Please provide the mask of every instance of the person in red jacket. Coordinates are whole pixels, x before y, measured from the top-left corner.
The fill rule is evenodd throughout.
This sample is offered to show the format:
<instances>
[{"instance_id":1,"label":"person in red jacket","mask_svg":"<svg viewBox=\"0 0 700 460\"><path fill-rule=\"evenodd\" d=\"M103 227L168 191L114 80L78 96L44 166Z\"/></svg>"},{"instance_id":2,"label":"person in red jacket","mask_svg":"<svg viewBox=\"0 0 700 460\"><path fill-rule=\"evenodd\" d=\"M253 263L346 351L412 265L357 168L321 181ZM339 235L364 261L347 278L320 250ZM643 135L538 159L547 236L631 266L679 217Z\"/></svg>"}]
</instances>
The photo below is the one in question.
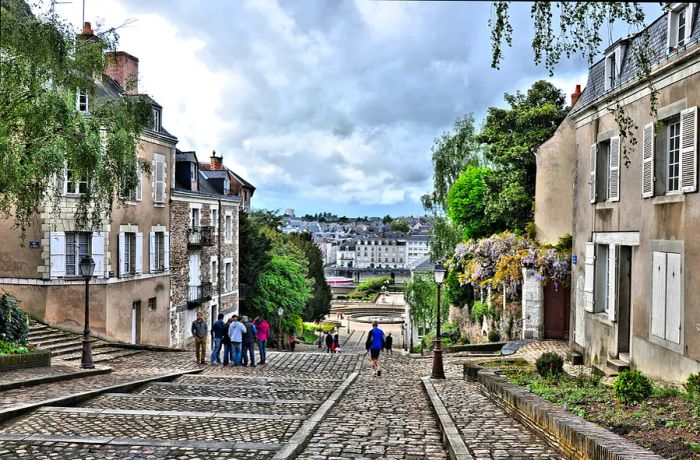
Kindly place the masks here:
<instances>
[{"instance_id":1,"label":"person in red jacket","mask_svg":"<svg viewBox=\"0 0 700 460\"><path fill-rule=\"evenodd\" d=\"M269 323L260 317L255 317L254 323L257 329L257 333L258 345L261 359L259 364L264 365L266 362L266 349L267 341L269 337L270 327Z\"/></svg>"}]
</instances>

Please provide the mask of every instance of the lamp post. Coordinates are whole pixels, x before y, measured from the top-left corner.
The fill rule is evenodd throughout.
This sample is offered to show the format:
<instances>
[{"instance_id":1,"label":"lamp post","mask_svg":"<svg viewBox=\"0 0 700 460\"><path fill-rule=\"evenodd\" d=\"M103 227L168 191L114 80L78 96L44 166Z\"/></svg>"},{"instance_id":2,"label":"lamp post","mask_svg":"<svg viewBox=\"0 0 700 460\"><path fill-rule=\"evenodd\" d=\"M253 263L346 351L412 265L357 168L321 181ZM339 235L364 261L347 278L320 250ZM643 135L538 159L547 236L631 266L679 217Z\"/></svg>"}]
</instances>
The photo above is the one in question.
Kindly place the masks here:
<instances>
[{"instance_id":1,"label":"lamp post","mask_svg":"<svg viewBox=\"0 0 700 460\"><path fill-rule=\"evenodd\" d=\"M434 341L432 374L430 378L437 379L444 379L445 377L443 365L441 343L441 320L440 316L441 312L440 293L441 285L443 282L445 276L446 270L439 261L438 264L433 268L434 279L437 285L437 315L436 336Z\"/></svg>"},{"instance_id":2,"label":"lamp post","mask_svg":"<svg viewBox=\"0 0 700 460\"><path fill-rule=\"evenodd\" d=\"M282 307L280 307L277 312L278 314L278 334L277 345L278 351L282 351L282 334L281 319L283 315L284 311Z\"/></svg>"},{"instance_id":3,"label":"lamp post","mask_svg":"<svg viewBox=\"0 0 700 460\"><path fill-rule=\"evenodd\" d=\"M83 256L79 263L80 274L85 278L85 299L84 322L84 326L82 346L81 368L86 369L91 369L95 368L92 357L92 353L90 336L89 317L89 282L93 275L95 267L95 263L91 256Z\"/></svg>"}]
</instances>

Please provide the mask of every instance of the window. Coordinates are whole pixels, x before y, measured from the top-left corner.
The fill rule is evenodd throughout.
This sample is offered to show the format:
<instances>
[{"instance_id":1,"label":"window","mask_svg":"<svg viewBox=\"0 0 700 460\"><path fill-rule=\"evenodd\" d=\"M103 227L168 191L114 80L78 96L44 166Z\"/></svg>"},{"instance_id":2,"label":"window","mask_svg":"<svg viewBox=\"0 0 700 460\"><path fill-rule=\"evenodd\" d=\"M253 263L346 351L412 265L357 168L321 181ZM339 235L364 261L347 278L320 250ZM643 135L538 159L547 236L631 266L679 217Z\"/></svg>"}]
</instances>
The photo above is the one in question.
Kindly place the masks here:
<instances>
[{"instance_id":1,"label":"window","mask_svg":"<svg viewBox=\"0 0 700 460\"><path fill-rule=\"evenodd\" d=\"M619 201L620 191L620 174L619 170L620 154L620 141L619 137L612 137L607 140L591 145L590 152L591 169L590 178L590 190L591 194L590 199L591 203L610 201Z\"/></svg>"},{"instance_id":2,"label":"window","mask_svg":"<svg viewBox=\"0 0 700 460\"><path fill-rule=\"evenodd\" d=\"M142 178L141 169L137 162L136 170L137 182L135 188L128 192L123 198L130 201L142 201Z\"/></svg>"},{"instance_id":3,"label":"window","mask_svg":"<svg viewBox=\"0 0 700 460\"><path fill-rule=\"evenodd\" d=\"M124 258L124 274L135 274L135 264L136 254L135 233L125 233L124 242L124 248L123 252Z\"/></svg>"},{"instance_id":4,"label":"window","mask_svg":"<svg viewBox=\"0 0 700 460\"><path fill-rule=\"evenodd\" d=\"M165 199L166 166L165 156L160 154L155 154L153 162L153 198L155 203L164 203Z\"/></svg>"},{"instance_id":5,"label":"window","mask_svg":"<svg viewBox=\"0 0 700 460\"><path fill-rule=\"evenodd\" d=\"M232 263L228 261L225 265L225 291L229 292L232 291Z\"/></svg>"},{"instance_id":6,"label":"window","mask_svg":"<svg viewBox=\"0 0 700 460\"><path fill-rule=\"evenodd\" d=\"M163 232L154 232L154 240L153 238L154 252L153 256L154 258L152 267L155 269L152 271L163 271L165 268L164 260L165 252L165 240Z\"/></svg>"},{"instance_id":7,"label":"window","mask_svg":"<svg viewBox=\"0 0 700 460\"><path fill-rule=\"evenodd\" d=\"M678 12L677 28L678 32L677 33L677 46L680 47L685 44L686 34L686 18L687 8L684 8Z\"/></svg>"},{"instance_id":8,"label":"window","mask_svg":"<svg viewBox=\"0 0 700 460\"><path fill-rule=\"evenodd\" d=\"M90 246L91 234L87 232L66 232L65 236L66 241L65 276L80 276L79 264L82 257L91 255Z\"/></svg>"},{"instance_id":9,"label":"window","mask_svg":"<svg viewBox=\"0 0 700 460\"><path fill-rule=\"evenodd\" d=\"M605 68L606 82L605 86L607 90L614 87L616 82L617 73L614 54L607 57L605 62L606 70Z\"/></svg>"},{"instance_id":10,"label":"window","mask_svg":"<svg viewBox=\"0 0 700 460\"><path fill-rule=\"evenodd\" d=\"M686 45L691 32L692 19L694 15L695 4L679 3L675 5L671 4L671 8L668 14L668 35L667 39L668 51L672 52Z\"/></svg>"},{"instance_id":11,"label":"window","mask_svg":"<svg viewBox=\"0 0 700 460\"><path fill-rule=\"evenodd\" d=\"M679 187L680 165L680 120L667 125L667 138L668 136L667 149L668 153L667 158L667 192L677 192L681 189Z\"/></svg>"},{"instance_id":12,"label":"window","mask_svg":"<svg viewBox=\"0 0 700 460\"><path fill-rule=\"evenodd\" d=\"M218 275L217 268L218 264L217 260L212 260L211 263L211 268L210 277L212 285L216 286L218 283Z\"/></svg>"},{"instance_id":13,"label":"window","mask_svg":"<svg viewBox=\"0 0 700 460\"><path fill-rule=\"evenodd\" d=\"M230 215L226 215L225 220L225 238L226 242L231 242L232 240L232 216Z\"/></svg>"},{"instance_id":14,"label":"window","mask_svg":"<svg viewBox=\"0 0 700 460\"><path fill-rule=\"evenodd\" d=\"M77 176L74 170L70 169L67 169L66 172L65 193L69 195L78 195L83 194L87 192L87 180L83 180Z\"/></svg>"},{"instance_id":15,"label":"window","mask_svg":"<svg viewBox=\"0 0 700 460\"><path fill-rule=\"evenodd\" d=\"M155 131L160 131L161 121L161 111L158 109L153 108L153 120L152 129Z\"/></svg>"},{"instance_id":16,"label":"window","mask_svg":"<svg viewBox=\"0 0 700 460\"><path fill-rule=\"evenodd\" d=\"M213 207L210 211L210 224L213 228L213 231L214 235L218 235L219 226L218 221L218 209L214 208Z\"/></svg>"},{"instance_id":17,"label":"window","mask_svg":"<svg viewBox=\"0 0 700 460\"><path fill-rule=\"evenodd\" d=\"M191 228L195 228L200 226L200 209L198 208L191 208L191 213L190 226Z\"/></svg>"},{"instance_id":18,"label":"window","mask_svg":"<svg viewBox=\"0 0 700 460\"><path fill-rule=\"evenodd\" d=\"M76 109L84 114L88 112L88 94L86 89L81 89L77 91L76 98Z\"/></svg>"},{"instance_id":19,"label":"window","mask_svg":"<svg viewBox=\"0 0 700 460\"><path fill-rule=\"evenodd\" d=\"M652 335L676 344L680 344L682 322L681 318L682 278L682 267L681 254L675 253L653 251L651 331Z\"/></svg>"},{"instance_id":20,"label":"window","mask_svg":"<svg viewBox=\"0 0 700 460\"><path fill-rule=\"evenodd\" d=\"M138 232L119 232L119 254L120 276L130 276L142 273L143 257L143 242L142 233Z\"/></svg>"},{"instance_id":21,"label":"window","mask_svg":"<svg viewBox=\"0 0 700 460\"><path fill-rule=\"evenodd\" d=\"M148 309L151 311L155 311L157 307L157 298L155 297L150 297L148 301Z\"/></svg>"},{"instance_id":22,"label":"window","mask_svg":"<svg viewBox=\"0 0 700 460\"><path fill-rule=\"evenodd\" d=\"M228 179L224 179L223 182L223 194L229 194L230 192L230 182Z\"/></svg>"}]
</instances>

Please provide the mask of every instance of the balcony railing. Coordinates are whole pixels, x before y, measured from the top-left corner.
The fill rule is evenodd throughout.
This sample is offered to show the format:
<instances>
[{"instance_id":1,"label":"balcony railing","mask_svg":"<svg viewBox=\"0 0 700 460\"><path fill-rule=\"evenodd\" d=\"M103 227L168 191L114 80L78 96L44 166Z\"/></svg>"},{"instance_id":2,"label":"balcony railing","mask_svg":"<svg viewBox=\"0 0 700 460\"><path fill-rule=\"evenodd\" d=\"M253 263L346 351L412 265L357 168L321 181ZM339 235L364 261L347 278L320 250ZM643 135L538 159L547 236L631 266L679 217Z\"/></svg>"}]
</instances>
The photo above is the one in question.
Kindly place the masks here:
<instances>
[{"instance_id":1,"label":"balcony railing","mask_svg":"<svg viewBox=\"0 0 700 460\"><path fill-rule=\"evenodd\" d=\"M200 226L198 227L193 227L188 230L188 246L192 247L211 246L215 245L215 239L213 233L213 227L209 226Z\"/></svg>"},{"instance_id":2,"label":"balcony railing","mask_svg":"<svg viewBox=\"0 0 700 460\"><path fill-rule=\"evenodd\" d=\"M212 287L211 283L204 283L200 285L190 285L188 289L188 306L197 306L211 299L211 295Z\"/></svg>"}]
</instances>

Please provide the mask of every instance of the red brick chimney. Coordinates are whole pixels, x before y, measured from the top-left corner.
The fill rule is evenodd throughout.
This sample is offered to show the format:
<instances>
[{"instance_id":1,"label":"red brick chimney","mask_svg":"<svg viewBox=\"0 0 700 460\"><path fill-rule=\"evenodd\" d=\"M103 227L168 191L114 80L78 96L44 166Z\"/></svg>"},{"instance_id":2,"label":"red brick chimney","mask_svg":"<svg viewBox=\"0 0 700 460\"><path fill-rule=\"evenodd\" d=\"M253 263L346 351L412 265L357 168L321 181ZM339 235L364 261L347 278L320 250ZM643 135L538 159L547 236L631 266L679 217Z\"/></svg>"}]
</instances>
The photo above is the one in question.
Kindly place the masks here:
<instances>
[{"instance_id":1,"label":"red brick chimney","mask_svg":"<svg viewBox=\"0 0 700 460\"><path fill-rule=\"evenodd\" d=\"M214 149L210 158L211 170L223 170L222 158L221 156L217 157L216 152Z\"/></svg>"},{"instance_id":2,"label":"red brick chimney","mask_svg":"<svg viewBox=\"0 0 700 460\"><path fill-rule=\"evenodd\" d=\"M91 27L91 23L89 22L84 22L82 34L83 35L87 37L89 36L93 36L94 35L93 31Z\"/></svg>"},{"instance_id":3,"label":"red brick chimney","mask_svg":"<svg viewBox=\"0 0 700 460\"><path fill-rule=\"evenodd\" d=\"M107 65L104 73L112 78L129 94L133 95L138 94L138 58L123 51L111 52L106 54Z\"/></svg>"},{"instance_id":4,"label":"red brick chimney","mask_svg":"<svg viewBox=\"0 0 700 460\"><path fill-rule=\"evenodd\" d=\"M577 84L576 87L575 92L571 94L571 107L573 107L576 103L582 93L580 84Z\"/></svg>"}]
</instances>

